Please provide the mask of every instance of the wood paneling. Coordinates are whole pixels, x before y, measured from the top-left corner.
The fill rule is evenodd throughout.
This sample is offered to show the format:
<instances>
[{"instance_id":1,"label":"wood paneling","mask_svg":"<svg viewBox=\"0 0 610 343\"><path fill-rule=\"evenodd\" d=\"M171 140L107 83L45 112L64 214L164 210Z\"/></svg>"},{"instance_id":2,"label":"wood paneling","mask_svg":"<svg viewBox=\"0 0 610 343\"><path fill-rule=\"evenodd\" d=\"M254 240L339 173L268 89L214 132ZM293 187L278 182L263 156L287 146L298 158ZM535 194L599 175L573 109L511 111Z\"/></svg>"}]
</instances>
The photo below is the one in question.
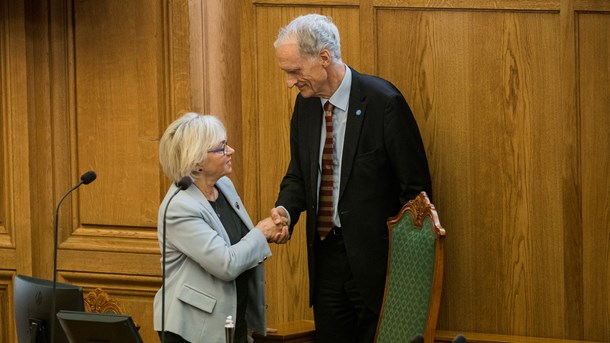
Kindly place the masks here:
<instances>
[{"instance_id":1,"label":"wood paneling","mask_svg":"<svg viewBox=\"0 0 610 343\"><path fill-rule=\"evenodd\" d=\"M156 339L152 326L152 300L160 282L159 250L156 235L158 206L169 182L161 174L157 156L158 142L163 130L182 111L190 109L190 87L187 1L94 2L77 0L2 2L0 6L0 30L1 122L2 174L0 191L4 230L0 230L0 267L12 276L15 272L51 279L53 272L53 229L55 207L61 196L75 184L84 170L93 169L98 173L98 180L71 194L62 205L59 224L59 278L63 280L88 287L87 281L112 291L142 328L141 332L146 342ZM12 297L1 310L2 332L13 332ZM89 276L64 278L72 274L82 274Z\"/></svg>"},{"instance_id":2,"label":"wood paneling","mask_svg":"<svg viewBox=\"0 0 610 343\"><path fill-rule=\"evenodd\" d=\"M68 197L60 212L59 280L84 286L87 291L99 286L117 299L140 326L145 341L157 340L152 328L152 300L161 281L156 226L158 204L168 184L158 165L157 144L162 131L180 112L191 109L215 112L223 119L243 160L243 170L234 175L254 222L266 216L273 205L289 159L289 122L297 90L287 90L272 45L279 29L299 14L314 12L331 15L342 33L343 61L362 72L380 75L399 87L411 105L423 136L433 176L434 201L447 232L444 288L438 329L512 335L610 341L610 211L609 174L610 10L606 1L564 0L547 1L381 0L245 0L227 5L220 1L118 1L0 1L0 320L1 342L13 342L12 276L16 273L52 278L53 221L56 202L87 169L96 169L99 178ZM270 324L313 318L308 302L304 222L300 222L289 244L272 247L274 256L266 262L268 318ZM239 16L239 25L226 25Z\"/></svg>"},{"instance_id":3,"label":"wood paneling","mask_svg":"<svg viewBox=\"0 0 610 343\"><path fill-rule=\"evenodd\" d=\"M559 10L560 0L541 1L537 0L497 0L493 1L481 0L373 0L375 7L417 8L422 9L462 9L485 10L501 11L502 10Z\"/></svg>"},{"instance_id":4,"label":"wood paneling","mask_svg":"<svg viewBox=\"0 0 610 343\"><path fill-rule=\"evenodd\" d=\"M163 3L159 1L104 1L100 2L76 1L74 11L74 100L76 107L74 112L74 158L80 171L95 169L99 178L80 192L79 215L81 225L110 226L155 227L161 176L158 164L158 142L163 115L162 111L164 99L159 97L164 87L163 73L158 73L164 68L163 15Z\"/></svg>"},{"instance_id":5,"label":"wood paneling","mask_svg":"<svg viewBox=\"0 0 610 343\"><path fill-rule=\"evenodd\" d=\"M559 43L555 33L558 29L558 17L551 14L523 12L504 12L500 13L390 10L378 12L377 49L380 76L395 82L411 105L421 130L429 158L437 207L452 239L447 240L445 285L440 326L455 329L548 337L562 337L564 328L550 324L564 322L562 303L554 300L564 298L562 263L547 265L548 259L561 261L562 229L579 223L564 223L557 214L570 204L562 204L564 189L560 171L564 160L561 126L568 113L560 111L560 79L558 55ZM479 307L485 303L485 312Z\"/></svg>"},{"instance_id":6,"label":"wood paneling","mask_svg":"<svg viewBox=\"0 0 610 343\"><path fill-rule=\"evenodd\" d=\"M588 339L606 341L610 340L610 188L610 160L609 156L610 146L610 24L610 13L579 13L577 17L578 21L578 72L579 76L578 93L581 134L582 201L583 267L582 271L583 289L583 317L585 335Z\"/></svg>"},{"instance_id":7,"label":"wood paneling","mask_svg":"<svg viewBox=\"0 0 610 343\"><path fill-rule=\"evenodd\" d=\"M15 245L29 246L31 241L30 200L29 154L28 142L30 135L28 124L28 118L24 113L28 111L26 69L26 41L25 20L23 15L24 5L20 2L1 2L0 7L0 162L0 269L17 270L28 272L32 270L32 258L29 248L24 250L16 250Z\"/></svg>"},{"instance_id":8,"label":"wood paneling","mask_svg":"<svg viewBox=\"0 0 610 343\"><path fill-rule=\"evenodd\" d=\"M259 206L256 211L261 217L274 202L289 156L289 121L296 91L286 91L284 79L276 64L272 44L279 28L298 15L313 12L331 15L341 30L344 61L352 67L387 78L401 89L414 112L424 139L432 174L435 204L447 233L445 282L438 329L528 336L608 341L609 336L608 209L609 124L608 119L608 38L607 3L570 0L544 1L422 1L376 0L353 2L282 1L243 0L242 22L252 30L242 33L242 98L244 118L244 144L250 146L245 163L245 198ZM274 248L274 257L266 263L269 322L310 319L308 310L293 304L307 299L304 229L300 223L290 244Z\"/></svg>"}]
</instances>

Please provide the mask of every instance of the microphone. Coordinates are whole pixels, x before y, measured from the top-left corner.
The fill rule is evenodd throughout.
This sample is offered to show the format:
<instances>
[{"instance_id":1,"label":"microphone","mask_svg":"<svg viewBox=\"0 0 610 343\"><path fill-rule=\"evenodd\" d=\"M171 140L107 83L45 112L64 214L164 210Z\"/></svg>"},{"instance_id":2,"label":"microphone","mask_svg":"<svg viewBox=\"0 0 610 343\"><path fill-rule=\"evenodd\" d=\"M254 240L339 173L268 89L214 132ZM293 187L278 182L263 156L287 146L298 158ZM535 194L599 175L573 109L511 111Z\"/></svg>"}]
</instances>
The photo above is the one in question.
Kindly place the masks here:
<instances>
[{"instance_id":1,"label":"microphone","mask_svg":"<svg viewBox=\"0 0 610 343\"><path fill-rule=\"evenodd\" d=\"M162 266L163 264L162 273L162 319L161 338L161 342L165 343L165 292L166 270L166 263L165 265L166 257L166 218L168 207L172 200L180 191L188 189L194 181L188 176L184 176L177 184L178 189L175 191L169 199L165 207L163 218L162 237L163 242L162 253Z\"/></svg>"},{"instance_id":2,"label":"microphone","mask_svg":"<svg viewBox=\"0 0 610 343\"><path fill-rule=\"evenodd\" d=\"M466 343L467 341L464 335L460 334L459 334L450 342L453 343Z\"/></svg>"},{"instance_id":3,"label":"microphone","mask_svg":"<svg viewBox=\"0 0 610 343\"><path fill-rule=\"evenodd\" d=\"M80 186L81 182L83 184L87 185L95 180L97 176L95 172L92 170L90 170L83 174L80 179L81 179L81 181L75 188L79 186Z\"/></svg>"},{"instance_id":4,"label":"microphone","mask_svg":"<svg viewBox=\"0 0 610 343\"><path fill-rule=\"evenodd\" d=\"M410 342L411 343L424 343L424 336L422 334L418 334L412 338Z\"/></svg>"},{"instance_id":5,"label":"microphone","mask_svg":"<svg viewBox=\"0 0 610 343\"><path fill-rule=\"evenodd\" d=\"M57 279L56 281L57 269L58 241L58 232L59 210L60 206L64 200L68 195L79 187L83 184L87 185L95 180L97 176L94 170L90 170L81 175L80 180L81 180L78 184L74 186L62 197L57 205L55 213L54 232L54 254L53 277L53 286L52 309L53 317L55 316L56 304L56 287ZM51 324L51 343L53 343L54 339L55 332L55 320L53 320Z\"/></svg>"},{"instance_id":6,"label":"microphone","mask_svg":"<svg viewBox=\"0 0 610 343\"><path fill-rule=\"evenodd\" d=\"M231 315L230 315L226 318L225 323L225 342L228 343L234 343L235 325L235 324Z\"/></svg>"}]
</instances>

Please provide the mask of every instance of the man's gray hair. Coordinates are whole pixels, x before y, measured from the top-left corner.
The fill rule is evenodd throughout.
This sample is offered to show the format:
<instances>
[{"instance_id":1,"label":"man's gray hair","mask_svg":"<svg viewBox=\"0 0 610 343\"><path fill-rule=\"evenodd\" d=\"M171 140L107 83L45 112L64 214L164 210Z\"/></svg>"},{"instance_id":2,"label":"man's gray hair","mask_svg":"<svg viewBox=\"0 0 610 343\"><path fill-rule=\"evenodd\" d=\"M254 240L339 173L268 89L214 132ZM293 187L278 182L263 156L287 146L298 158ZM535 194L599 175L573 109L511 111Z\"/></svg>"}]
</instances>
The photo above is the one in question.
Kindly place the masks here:
<instances>
[{"instance_id":1,"label":"man's gray hair","mask_svg":"<svg viewBox=\"0 0 610 343\"><path fill-rule=\"evenodd\" d=\"M334 62L341 62L340 34L338 29L330 17L317 14L307 14L309 15L300 16L291 21L288 25L280 29L278 36L274 44L276 48L290 38L295 37L301 54L311 57L317 56L323 49L328 49L333 58Z\"/></svg>"}]
</instances>

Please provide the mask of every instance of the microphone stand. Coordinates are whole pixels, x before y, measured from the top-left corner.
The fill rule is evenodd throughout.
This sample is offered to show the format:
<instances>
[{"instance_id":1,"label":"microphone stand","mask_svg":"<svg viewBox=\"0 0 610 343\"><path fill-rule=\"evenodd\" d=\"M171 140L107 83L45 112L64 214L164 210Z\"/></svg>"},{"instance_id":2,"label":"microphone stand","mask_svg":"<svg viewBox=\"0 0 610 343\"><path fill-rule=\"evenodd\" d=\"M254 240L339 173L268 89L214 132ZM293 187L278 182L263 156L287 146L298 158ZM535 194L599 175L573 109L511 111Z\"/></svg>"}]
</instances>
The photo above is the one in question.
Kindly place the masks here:
<instances>
[{"instance_id":1,"label":"microphone stand","mask_svg":"<svg viewBox=\"0 0 610 343\"><path fill-rule=\"evenodd\" d=\"M52 305L52 315L53 319L51 323L51 343L53 343L55 338L55 326L56 318L55 320L56 301L57 267L58 243L58 229L59 213L59 209L62 203L68 195L78 188L83 184L88 184L92 182L96 179L96 175L94 171L91 170L81 175L81 181L67 192L63 196L58 203L55 213L54 232L54 259L53 270Z\"/></svg>"},{"instance_id":2,"label":"microphone stand","mask_svg":"<svg viewBox=\"0 0 610 343\"><path fill-rule=\"evenodd\" d=\"M172 195L169 199L167 203L165 208L163 217L162 236L163 243L162 250L162 266L163 264L162 273L162 310L161 342L165 343L165 293L166 271L166 218L169 205L173 199L181 190L185 190L190 187L193 181L189 176L184 176L177 184L178 188Z\"/></svg>"}]
</instances>

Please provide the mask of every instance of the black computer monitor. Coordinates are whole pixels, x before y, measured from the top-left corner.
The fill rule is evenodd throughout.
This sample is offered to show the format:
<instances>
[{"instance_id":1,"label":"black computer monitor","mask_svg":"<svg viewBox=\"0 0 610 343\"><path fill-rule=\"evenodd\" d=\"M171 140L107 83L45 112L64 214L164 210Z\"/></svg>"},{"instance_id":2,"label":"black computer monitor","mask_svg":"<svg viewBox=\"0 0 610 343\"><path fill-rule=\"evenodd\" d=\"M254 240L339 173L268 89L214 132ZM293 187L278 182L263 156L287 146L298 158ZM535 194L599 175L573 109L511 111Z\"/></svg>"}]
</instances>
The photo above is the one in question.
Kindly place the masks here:
<instances>
[{"instance_id":1,"label":"black computer monitor","mask_svg":"<svg viewBox=\"0 0 610 343\"><path fill-rule=\"evenodd\" d=\"M52 320L55 320L55 326L54 343L70 343L64 334L56 317L56 313L63 309L68 310L83 311L84 307L83 292L81 287L63 283L56 282L56 294L55 309L52 309L53 287L53 282L48 280L22 275L16 275L14 285L14 295L15 317L18 341L21 343L28 343L32 342L41 343L51 343L51 338Z\"/></svg>"},{"instance_id":2,"label":"black computer monitor","mask_svg":"<svg viewBox=\"0 0 610 343\"><path fill-rule=\"evenodd\" d=\"M103 314L78 311L65 311L61 310L57 315L61 325L68 338L71 343L143 343L143 342L131 317L127 315L122 315L106 313Z\"/></svg>"}]
</instances>

